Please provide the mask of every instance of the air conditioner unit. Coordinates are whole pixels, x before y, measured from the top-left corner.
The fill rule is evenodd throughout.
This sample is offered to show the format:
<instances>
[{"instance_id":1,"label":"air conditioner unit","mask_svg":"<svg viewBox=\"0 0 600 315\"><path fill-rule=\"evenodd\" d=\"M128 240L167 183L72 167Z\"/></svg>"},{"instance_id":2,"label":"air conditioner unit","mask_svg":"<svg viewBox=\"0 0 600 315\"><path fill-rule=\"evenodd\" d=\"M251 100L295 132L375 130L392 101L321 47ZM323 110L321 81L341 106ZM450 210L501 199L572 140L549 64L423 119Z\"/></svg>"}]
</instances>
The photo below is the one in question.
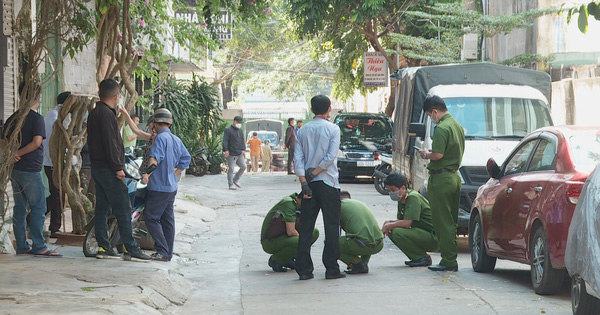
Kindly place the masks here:
<instances>
[{"instance_id":1,"label":"air conditioner unit","mask_svg":"<svg viewBox=\"0 0 600 315\"><path fill-rule=\"evenodd\" d=\"M477 59L478 55L478 34L467 34L463 35L462 39L461 60L473 60Z\"/></svg>"}]
</instances>

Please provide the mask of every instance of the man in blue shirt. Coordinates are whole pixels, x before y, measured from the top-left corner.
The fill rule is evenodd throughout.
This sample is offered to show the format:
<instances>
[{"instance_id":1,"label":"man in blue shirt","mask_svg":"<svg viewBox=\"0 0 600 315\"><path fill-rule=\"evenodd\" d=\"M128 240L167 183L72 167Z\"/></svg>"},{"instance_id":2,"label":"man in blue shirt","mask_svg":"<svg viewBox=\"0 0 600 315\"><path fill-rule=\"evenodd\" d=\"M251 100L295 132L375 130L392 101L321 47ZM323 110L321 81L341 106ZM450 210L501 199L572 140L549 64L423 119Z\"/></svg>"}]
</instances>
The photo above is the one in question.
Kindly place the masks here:
<instances>
[{"instance_id":1,"label":"man in blue shirt","mask_svg":"<svg viewBox=\"0 0 600 315\"><path fill-rule=\"evenodd\" d=\"M171 133L170 128L173 122L172 115L169 110L161 108L155 111L153 117L157 134L152 147L148 164L149 175L145 173L141 183L148 183L147 190L145 212L145 220L148 231L155 241L156 253L150 256L155 260L164 261L170 261L173 255L173 249L175 233L174 210L173 206L178 187L176 176L189 167L191 156L179 138Z\"/></svg>"},{"instance_id":2,"label":"man in blue shirt","mask_svg":"<svg viewBox=\"0 0 600 315\"><path fill-rule=\"evenodd\" d=\"M331 110L331 103L328 97L320 94L311 99L311 110L315 116L313 120L305 125L299 134L295 145L294 160L294 168L302 187L302 200L296 268L300 280L306 280L314 278L313 272L314 268L310 254L311 240L312 233L319 210L322 210L325 229L325 246L322 259L326 268L325 279L336 279L346 277L339 269L338 260L340 255L339 232L339 227L341 208L339 189L337 162L337 155L340 143L340 128L328 121Z\"/></svg>"}]
</instances>

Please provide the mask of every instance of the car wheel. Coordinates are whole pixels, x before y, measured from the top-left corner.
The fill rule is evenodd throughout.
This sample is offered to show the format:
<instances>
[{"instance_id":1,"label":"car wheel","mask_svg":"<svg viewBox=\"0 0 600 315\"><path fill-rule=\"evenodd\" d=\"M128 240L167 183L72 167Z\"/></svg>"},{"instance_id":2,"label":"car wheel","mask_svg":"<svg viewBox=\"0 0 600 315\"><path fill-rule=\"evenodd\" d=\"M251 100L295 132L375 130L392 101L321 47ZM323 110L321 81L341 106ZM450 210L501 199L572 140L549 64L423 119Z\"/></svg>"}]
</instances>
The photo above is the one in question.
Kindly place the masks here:
<instances>
[{"instance_id":1,"label":"car wheel","mask_svg":"<svg viewBox=\"0 0 600 315\"><path fill-rule=\"evenodd\" d=\"M571 279L571 289L572 309L573 315L600 314L600 300L593 296L587 293L585 283L583 279L578 275L574 275Z\"/></svg>"},{"instance_id":2,"label":"car wheel","mask_svg":"<svg viewBox=\"0 0 600 315\"><path fill-rule=\"evenodd\" d=\"M389 191L386 188L384 184L384 178L374 177L374 184L375 188L380 194L385 195L389 195ZM387 164L386 165L377 170L379 170L387 175L389 175L391 171L391 166Z\"/></svg>"},{"instance_id":3,"label":"car wheel","mask_svg":"<svg viewBox=\"0 0 600 315\"><path fill-rule=\"evenodd\" d=\"M531 271L531 278L534 290L537 294L544 295L549 295L557 293L560 289L562 287L565 271L564 269L554 269L551 264L547 240L543 227L539 226L535 231L530 247Z\"/></svg>"},{"instance_id":4,"label":"car wheel","mask_svg":"<svg viewBox=\"0 0 600 315\"><path fill-rule=\"evenodd\" d=\"M488 255L485 247L483 230L480 216L477 213L470 222L469 231L469 246L471 258L472 266L475 271L484 273L491 272L494 270L497 258Z\"/></svg>"}]
</instances>

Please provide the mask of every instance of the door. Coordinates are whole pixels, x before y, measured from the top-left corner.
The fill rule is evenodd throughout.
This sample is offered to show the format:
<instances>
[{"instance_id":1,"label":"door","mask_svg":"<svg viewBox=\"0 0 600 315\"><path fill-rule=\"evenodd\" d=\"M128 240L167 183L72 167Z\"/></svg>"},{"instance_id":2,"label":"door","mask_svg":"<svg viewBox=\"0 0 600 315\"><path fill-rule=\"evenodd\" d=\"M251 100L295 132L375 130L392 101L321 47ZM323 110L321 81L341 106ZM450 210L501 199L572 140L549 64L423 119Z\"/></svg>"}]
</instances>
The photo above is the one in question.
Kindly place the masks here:
<instances>
[{"instance_id":1,"label":"door","mask_svg":"<svg viewBox=\"0 0 600 315\"><path fill-rule=\"evenodd\" d=\"M518 211L514 210L515 199L520 198L515 186L521 176L526 172L530 158L538 142L538 138L534 138L519 146L508 159L503 169L503 173L497 184L489 196L492 203L487 226L487 236L490 252L494 252L500 256L504 256L513 251L509 235L514 231L511 226L518 216Z\"/></svg>"},{"instance_id":2,"label":"door","mask_svg":"<svg viewBox=\"0 0 600 315\"><path fill-rule=\"evenodd\" d=\"M504 230L504 236L508 245L505 249L507 255L516 260L525 261L527 258L527 242L529 238L529 234L527 230L527 224L534 212L539 211L538 207L542 204L546 193L545 189L547 184L553 176L556 156L556 143L550 139L542 138L536 147L526 171L513 183L513 189L511 201L510 210L506 215L506 224Z\"/></svg>"}]
</instances>

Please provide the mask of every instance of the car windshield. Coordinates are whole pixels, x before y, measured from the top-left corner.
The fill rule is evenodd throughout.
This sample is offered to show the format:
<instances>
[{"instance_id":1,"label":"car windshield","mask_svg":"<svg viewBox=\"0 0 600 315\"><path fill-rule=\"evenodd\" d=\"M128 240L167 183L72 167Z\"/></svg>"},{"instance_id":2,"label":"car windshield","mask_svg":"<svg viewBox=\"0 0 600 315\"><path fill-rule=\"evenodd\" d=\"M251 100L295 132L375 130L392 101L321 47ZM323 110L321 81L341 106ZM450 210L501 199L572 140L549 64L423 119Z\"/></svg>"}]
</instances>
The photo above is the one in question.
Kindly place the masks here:
<instances>
[{"instance_id":1,"label":"car windshield","mask_svg":"<svg viewBox=\"0 0 600 315\"><path fill-rule=\"evenodd\" d=\"M446 104L450 113L463 127L467 138L481 138L486 139L493 138L520 139L536 129L543 127L553 125L550 116L547 106L542 101L534 99L490 97L465 97L461 98L445 98Z\"/></svg>"},{"instance_id":2,"label":"car windshield","mask_svg":"<svg viewBox=\"0 0 600 315\"><path fill-rule=\"evenodd\" d=\"M266 139L270 141L269 145L272 147L276 146L278 145L277 140L277 133L275 132L271 133L258 133L257 138L261 140L262 143L264 143ZM251 134L250 132L248 140L252 136L252 132Z\"/></svg>"},{"instance_id":3,"label":"car windshield","mask_svg":"<svg viewBox=\"0 0 600 315\"><path fill-rule=\"evenodd\" d=\"M338 115L334 121L335 124L339 126L341 134L341 149L367 149L373 151L378 149L392 138L392 127L390 121L384 117L355 115Z\"/></svg>"},{"instance_id":4,"label":"car windshield","mask_svg":"<svg viewBox=\"0 0 600 315\"><path fill-rule=\"evenodd\" d=\"M594 132L589 133L577 133L570 137L568 141L572 151L575 164L578 170L585 172L592 172L598 163L600 163L600 133Z\"/></svg>"}]
</instances>

